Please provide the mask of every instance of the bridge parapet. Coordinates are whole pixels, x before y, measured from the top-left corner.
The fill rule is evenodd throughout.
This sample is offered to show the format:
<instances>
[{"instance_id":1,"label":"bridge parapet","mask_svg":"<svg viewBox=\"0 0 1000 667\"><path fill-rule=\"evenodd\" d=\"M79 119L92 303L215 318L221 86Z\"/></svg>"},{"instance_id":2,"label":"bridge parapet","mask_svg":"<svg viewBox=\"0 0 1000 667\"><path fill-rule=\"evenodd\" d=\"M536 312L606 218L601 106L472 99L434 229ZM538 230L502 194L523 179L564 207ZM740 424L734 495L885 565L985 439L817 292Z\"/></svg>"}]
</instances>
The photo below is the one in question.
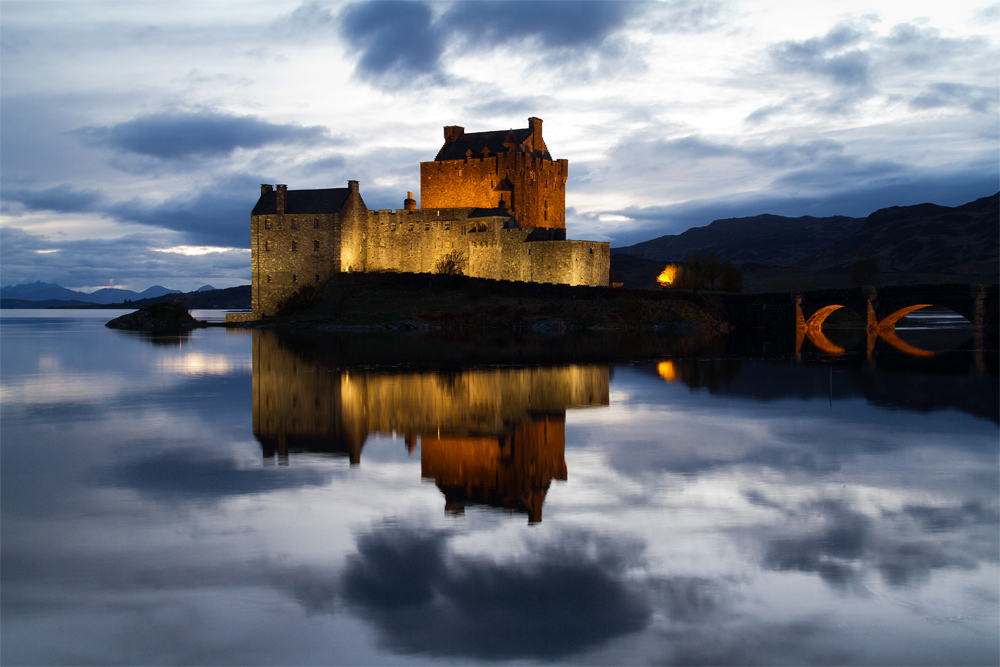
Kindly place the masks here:
<instances>
[{"instance_id":1,"label":"bridge parapet","mask_svg":"<svg viewBox=\"0 0 1000 667\"><path fill-rule=\"evenodd\" d=\"M869 286L859 288L833 289L732 295L725 298L731 324L736 330L763 329L779 335L793 326L798 345L808 331L814 334L811 338L822 336L822 324L831 313L843 307L849 308L865 320L870 340L877 336L896 340L894 330L896 323L907 314L928 306L940 306L960 314L973 324L977 339L981 339L984 329L997 329L1000 310L1000 285L935 284L931 285Z\"/></svg>"}]
</instances>

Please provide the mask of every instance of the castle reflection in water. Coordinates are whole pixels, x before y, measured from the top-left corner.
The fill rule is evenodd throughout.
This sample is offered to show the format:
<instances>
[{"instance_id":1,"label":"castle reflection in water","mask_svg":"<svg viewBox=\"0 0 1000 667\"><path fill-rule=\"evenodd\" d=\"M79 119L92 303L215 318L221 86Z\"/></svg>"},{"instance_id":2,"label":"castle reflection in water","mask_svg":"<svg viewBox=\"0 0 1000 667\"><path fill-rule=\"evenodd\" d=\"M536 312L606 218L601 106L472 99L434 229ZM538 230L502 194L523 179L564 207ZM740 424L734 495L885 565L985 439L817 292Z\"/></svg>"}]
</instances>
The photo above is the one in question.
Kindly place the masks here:
<instances>
[{"instance_id":1,"label":"castle reflection in water","mask_svg":"<svg viewBox=\"0 0 1000 667\"><path fill-rule=\"evenodd\" d=\"M531 523L540 522L546 493L553 480L567 480L564 446L566 409L609 405L609 365L542 367L490 367L448 372L390 372L331 368L315 350L293 348L273 332L255 331L253 337L253 430L267 460L286 462L289 452L317 452L346 455L353 466L359 464L366 439L373 434L402 436L411 455L420 441L421 477L434 481L444 495L446 512L461 513L469 503L526 512Z\"/></svg>"}]
</instances>

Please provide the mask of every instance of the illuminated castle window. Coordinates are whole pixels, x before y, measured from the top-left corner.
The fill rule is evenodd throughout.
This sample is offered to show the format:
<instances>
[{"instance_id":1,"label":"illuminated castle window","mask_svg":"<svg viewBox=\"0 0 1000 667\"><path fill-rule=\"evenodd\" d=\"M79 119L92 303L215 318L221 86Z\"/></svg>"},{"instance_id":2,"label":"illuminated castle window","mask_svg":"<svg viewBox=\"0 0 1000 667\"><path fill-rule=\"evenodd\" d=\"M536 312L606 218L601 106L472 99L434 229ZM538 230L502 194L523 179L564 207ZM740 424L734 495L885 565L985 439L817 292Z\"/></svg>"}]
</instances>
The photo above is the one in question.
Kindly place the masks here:
<instances>
[{"instance_id":1,"label":"illuminated castle window","mask_svg":"<svg viewBox=\"0 0 1000 667\"><path fill-rule=\"evenodd\" d=\"M266 230L267 229L271 229L271 220L267 219L266 218L264 226Z\"/></svg>"},{"instance_id":2,"label":"illuminated castle window","mask_svg":"<svg viewBox=\"0 0 1000 667\"><path fill-rule=\"evenodd\" d=\"M314 219L314 228L319 228L320 226L320 222L318 218L316 219Z\"/></svg>"},{"instance_id":3,"label":"illuminated castle window","mask_svg":"<svg viewBox=\"0 0 1000 667\"><path fill-rule=\"evenodd\" d=\"M271 241L267 240L269 241L265 241L265 249L266 251L270 251L271 249Z\"/></svg>"}]
</instances>

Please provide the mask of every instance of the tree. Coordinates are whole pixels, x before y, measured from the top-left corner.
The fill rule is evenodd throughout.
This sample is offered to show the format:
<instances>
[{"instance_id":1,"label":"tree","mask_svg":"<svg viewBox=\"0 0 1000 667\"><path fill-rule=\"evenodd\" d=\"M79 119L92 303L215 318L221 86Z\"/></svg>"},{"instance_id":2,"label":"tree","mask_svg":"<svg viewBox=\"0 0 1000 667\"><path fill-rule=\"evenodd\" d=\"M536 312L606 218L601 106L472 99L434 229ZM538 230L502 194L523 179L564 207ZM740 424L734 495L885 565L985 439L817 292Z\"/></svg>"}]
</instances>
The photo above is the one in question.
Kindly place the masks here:
<instances>
[{"instance_id":1,"label":"tree","mask_svg":"<svg viewBox=\"0 0 1000 667\"><path fill-rule=\"evenodd\" d=\"M859 257L850 265L850 279L852 286L859 287L875 284L880 266L880 259L877 255L872 254Z\"/></svg>"},{"instance_id":2,"label":"tree","mask_svg":"<svg viewBox=\"0 0 1000 667\"><path fill-rule=\"evenodd\" d=\"M457 250L453 251L443 256L438 262L435 267L435 272L444 275L463 275L462 266L464 262L461 252Z\"/></svg>"},{"instance_id":3,"label":"tree","mask_svg":"<svg viewBox=\"0 0 1000 667\"><path fill-rule=\"evenodd\" d=\"M741 272L732 262L728 260L720 265L720 275L721 279L720 286L721 290L727 292L741 292L743 288L743 277Z\"/></svg>"},{"instance_id":4,"label":"tree","mask_svg":"<svg viewBox=\"0 0 1000 667\"><path fill-rule=\"evenodd\" d=\"M709 289L715 290L715 282L721 275L721 264L719 255L711 250L706 257L703 266L704 279L709 282Z\"/></svg>"},{"instance_id":5,"label":"tree","mask_svg":"<svg viewBox=\"0 0 1000 667\"><path fill-rule=\"evenodd\" d=\"M695 290L702 289L704 282L704 277L702 263L702 259L700 254L692 254L688 258L683 267L679 286L683 288Z\"/></svg>"}]
</instances>

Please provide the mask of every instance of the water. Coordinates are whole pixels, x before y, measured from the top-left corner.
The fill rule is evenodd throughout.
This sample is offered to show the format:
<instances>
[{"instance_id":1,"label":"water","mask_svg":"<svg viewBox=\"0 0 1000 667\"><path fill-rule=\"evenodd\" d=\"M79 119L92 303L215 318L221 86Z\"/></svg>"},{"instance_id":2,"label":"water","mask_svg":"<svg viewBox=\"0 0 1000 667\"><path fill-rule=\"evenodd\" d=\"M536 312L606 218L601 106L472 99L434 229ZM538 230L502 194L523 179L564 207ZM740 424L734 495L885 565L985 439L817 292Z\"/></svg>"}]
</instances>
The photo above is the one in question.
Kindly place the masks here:
<instances>
[{"instance_id":1,"label":"water","mask_svg":"<svg viewBox=\"0 0 1000 667\"><path fill-rule=\"evenodd\" d=\"M106 330L107 311L3 311L0 350L3 664L363 664L505 662L724 664L997 664L1000 620L998 521L998 396L996 351L975 351L967 335L944 337L955 349L920 358L879 343L870 359L864 352L830 356L812 348L735 355L733 341L670 340L654 335L522 338L505 332L483 337L319 336L205 329L176 338Z\"/></svg>"}]
</instances>

